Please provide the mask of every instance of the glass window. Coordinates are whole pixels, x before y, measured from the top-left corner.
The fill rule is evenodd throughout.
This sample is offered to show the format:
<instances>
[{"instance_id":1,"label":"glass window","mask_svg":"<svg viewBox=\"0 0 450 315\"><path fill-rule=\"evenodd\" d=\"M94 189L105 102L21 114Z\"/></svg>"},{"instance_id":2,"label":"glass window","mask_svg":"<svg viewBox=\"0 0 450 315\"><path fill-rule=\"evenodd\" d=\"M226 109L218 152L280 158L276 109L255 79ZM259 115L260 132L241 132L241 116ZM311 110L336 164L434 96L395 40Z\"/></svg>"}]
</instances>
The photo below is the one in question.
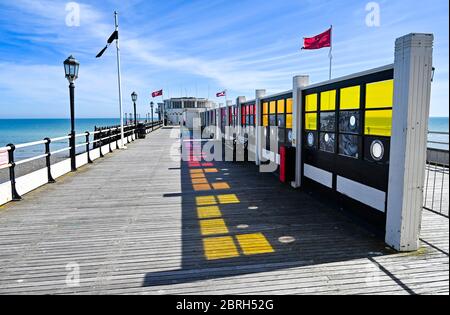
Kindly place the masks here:
<instances>
[{"instance_id":1,"label":"glass window","mask_svg":"<svg viewBox=\"0 0 450 315\"><path fill-rule=\"evenodd\" d=\"M285 104L284 100L278 100L277 103L277 113L280 114L285 113Z\"/></svg>"},{"instance_id":2,"label":"glass window","mask_svg":"<svg viewBox=\"0 0 450 315\"><path fill-rule=\"evenodd\" d=\"M321 105L320 107L322 111L331 111L336 109L336 90L332 90L330 91L322 92L321 95Z\"/></svg>"},{"instance_id":3,"label":"glass window","mask_svg":"<svg viewBox=\"0 0 450 315\"><path fill-rule=\"evenodd\" d=\"M360 107L360 90L361 92L360 86L354 86L352 87L344 88L340 90L340 108L341 110L352 109L359 109Z\"/></svg>"},{"instance_id":4,"label":"glass window","mask_svg":"<svg viewBox=\"0 0 450 315\"><path fill-rule=\"evenodd\" d=\"M272 114L276 114L276 101L272 101L271 103L270 101L270 109L269 113Z\"/></svg>"},{"instance_id":5,"label":"glass window","mask_svg":"<svg viewBox=\"0 0 450 315\"><path fill-rule=\"evenodd\" d=\"M320 136L320 150L323 151L331 153L335 153L335 134L333 133L321 133Z\"/></svg>"},{"instance_id":6,"label":"glass window","mask_svg":"<svg viewBox=\"0 0 450 315\"><path fill-rule=\"evenodd\" d=\"M277 124L276 115L271 115L269 116L270 126L277 126Z\"/></svg>"},{"instance_id":7,"label":"glass window","mask_svg":"<svg viewBox=\"0 0 450 315\"><path fill-rule=\"evenodd\" d=\"M359 137L355 135L340 135L339 138L339 154L342 155L355 158L359 158L359 151L360 153L359 144Z\"/></svg>"},{"instance_id":8,"label":"glass window","mask_svg":"<svg viewBox=\"0 0 450 315\"><path fill-rule=\"evenodd\" d=\"M292 113L293 111L293 102L292 98L290 98L286 100L286 113Z\"/></svg>"},{"instance_id":9,"label":"glass window","mask_svg":"<svg viewBox=\"0 0 450 315\"><path fill-rule=\"evenodd\" d=\"M366 108L388 108L393 107L393 103L394 87L393 80L384 81L367 84L366 89Z\"/></svg>"},{"instance_id":10,"label":"glass window","mask_svg":"<svg viewBox=\"0 0 450 315\"><path fill-rule=\"evenodd\" d=\"M284 127L282 128L286 127L285 115L280 115L276 116L278 117L278 126L280 127Z\"/></svg>"},{"instance_id":11,"label":"glass window","mask_svg":"<svg viewBox=\"0 0 450 315\"><path fill-rule=\"evenodd\" d=\"M359 134L360 132L360 116L359 111L341 111L339 117L339 131L343 133L350 133Z\"/></svg>"},{"instance_id":12,"label":"glass window","mask_svg":"<svg viewBox=\"0 0 450 315\"><path fill-rule=\"evenodd\" d=\"M305 108L307 112L316 111L317 111L317 94L311 94L306 96L306 101Z\"/></svg>"},{"instance_id":13,"label":"glass window","mask_svg":"<svg viewBox=\"0 0 450 315\"><path fill-rule=\"evenodd\" d=\"M263 126L265 127L269 126L269 119L268 115L264 115L263 118Z\"/></svg>"},{"instance_id":14,"label":"glass window","mask_svg":"<svg viewBox=\"0 0 450 315\"><path fill-rule=\"evenodd\" d=\"M268 114L269 112L269 106L268 102L264 102L263 105L263 114Z\"/></svg>"},{"instance_id":15,"label":"glass window","mask_svg":"<svg viewBox=\"0 0 450 315\"><path fill-rule=\"evenodd\" d=\"M291 129L292 129L292 114L287 114L286 117L286 128Z\"/></svg>"},{"instance_id":16,"label":"glass window","mask_svg":"<svg viewBox=\"0 0 450 315\"><path fill-rule=\"evenodd\" d=\"M336 116L335 112L331 112L327 113L321 113L320 116L320 130L323 131L332 131L332 132L336 131Z\"/></svg>"},{"instance_id":17,"label":"glass window","mask_svg":"<svg viewBox=\"0 0 450 315\"><path fill-rule=\"evenodd\" d=\"M369 135L384 136L390 137L392 128L392 110L368 110L365 114L365 135Z\"/></svg>"},{"instance_id":18,"label":"glass window","mask_svg":"<svg viewBox=\"0 0 450 315\"><path fill-rule=\"evenodd\" d=\"M310 113L305 115L305 129L308 130L317 130L317 114L315 113Z\"/></svg>"}]
</instances>

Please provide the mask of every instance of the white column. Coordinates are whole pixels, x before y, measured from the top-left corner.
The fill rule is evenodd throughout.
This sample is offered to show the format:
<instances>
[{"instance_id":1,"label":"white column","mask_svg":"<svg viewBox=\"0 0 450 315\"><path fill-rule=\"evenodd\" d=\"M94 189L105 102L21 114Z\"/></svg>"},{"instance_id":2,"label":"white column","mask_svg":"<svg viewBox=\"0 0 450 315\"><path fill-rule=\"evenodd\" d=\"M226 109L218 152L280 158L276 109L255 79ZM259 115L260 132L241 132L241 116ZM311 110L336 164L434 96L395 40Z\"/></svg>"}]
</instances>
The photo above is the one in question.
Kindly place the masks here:
<instances>
[{"instance_id":1,"label":"white column","mask_svg":"<svg viewBox=\"0 0 450 315\"><path fill-rule=\"evenodd\" d=\"M432 71L433 34L409 34L396 40L394 72L394 100L390 164L387 212L386 243L398 251L413 251L419 249L420 245L419 240L422 216L426 160L428 121L429 117Z\"/></svg>"},{"instance_id":2,"label":"white column","mask_svg":"<svg viewBox=\"0 0 450 315\"><path fill-rule=\"evenodd\" d=\"M291 183L292 187L297 188L301 188L302 170L302 155L303 137L302 133L303 129L303 115L302 88L303 88L309 85L309 75L300 75L293 78L293 126L292 130L293 138L292 144L296 149L296 160L295 181Z\"/></svg>"},{"instance_id":3,"label":"white column","mask_svg":"<svg viewBox=\"0 0 450 315\"><path fill-rule=\"evenodd\" d=\"M236 101L238 113L237 114L237 124L238 132L239 136L243 136L243 129L241 125L242 121L242 114L240 106L247 101L245 96L239 96Z\"/></svg>"},{"instance_id":4,"label":"white column","mask_svg":"<svg viewBox=\"0 0 450 315\"><path fill-rule=\"evenodd\" d=\"M261 165L260 155L261 151L262 142L261 133L261 127L262 123L261 118L261 100L266 94L266 90L263 89L257 90L256 89L255 96L256 114L255 112L256 120L256 151L255 155L256 165Z\"/></svg>"}]
</instances>

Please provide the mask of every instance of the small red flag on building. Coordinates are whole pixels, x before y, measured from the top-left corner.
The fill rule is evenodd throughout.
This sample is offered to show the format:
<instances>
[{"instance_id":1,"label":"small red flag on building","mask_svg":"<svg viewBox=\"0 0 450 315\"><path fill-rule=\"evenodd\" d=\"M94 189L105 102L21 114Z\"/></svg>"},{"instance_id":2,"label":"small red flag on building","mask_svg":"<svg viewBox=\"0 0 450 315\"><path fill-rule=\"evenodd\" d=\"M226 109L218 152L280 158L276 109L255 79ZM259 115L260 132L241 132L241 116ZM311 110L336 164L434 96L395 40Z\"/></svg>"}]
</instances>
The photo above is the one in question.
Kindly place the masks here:
<instances>
[{"instance_id":1,"label":"small red flag on building","mask_svg":"<svg viewBox=\"0 0 450 315\"><path fill-rule=\"evenodd\" d=\"M163 94L163 90L158 90L160 91L156 91L152 93L152 97L155 98L159 96L162 96Z\"/></svg>"},{"instance_id":2,"label":"small red flag on building","mask_svg":"<svg viewBox=\"0 0 450 315\"><path fill-rule=\"evenodd\" d=\"M216 97L225 97L226 95L226 91L223 91L218 93L217 92Z\"/></svg>"},{"instance_id":3,"label":"small red flag on building","mask_svg":"<svg viewBox=\"0 0 450 315\"><path fill-rule=\"evenodd\" d=\"M302 49L305 50L312 50L324 48L329 47L331 47L332 43L332 28L331 28L326 31L320 34L313 37L305 38L304 39L304 43Z\"/></svg>"}]
</instances>

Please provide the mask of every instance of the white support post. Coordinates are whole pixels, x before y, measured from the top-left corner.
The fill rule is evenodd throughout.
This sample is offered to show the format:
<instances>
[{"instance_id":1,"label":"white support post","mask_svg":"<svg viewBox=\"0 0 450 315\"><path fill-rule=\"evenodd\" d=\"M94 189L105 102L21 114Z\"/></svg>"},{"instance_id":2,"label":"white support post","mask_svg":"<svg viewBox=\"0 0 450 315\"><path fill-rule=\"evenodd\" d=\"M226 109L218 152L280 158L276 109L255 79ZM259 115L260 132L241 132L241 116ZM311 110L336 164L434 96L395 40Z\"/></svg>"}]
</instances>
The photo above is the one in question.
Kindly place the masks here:
<instances>
[{"instance_id":1,"label":"white support post","mask_svg":"<svg viewBox=\"0 0 450 315\"><path fill-rule=\"evenodd\" d=\"M427 137L430 103L432 72L433 34L409 34L396 40L394 72L394 101L392 130L388 197L387 212L386 243L398 251L406 252L418 250L420 246L419 239L422 219L427 143Z\"/></svg>"},{"instance_id":2,"label":"white support post","mask_svg":"<svg viewBox=\"0 0 450 315\"><path fill-rule=\"evenodd\" d=\"M242 137L244 135L243 132L244 129L242 127L242 119L241 104L245 103L246 101L246 97L244 96L239 96L236 101L237 109L237 124L238 133L239 137Z\"/></svg>"},{"instance_id":3,"label":"white support post","mask_svg":"<svg viewBox=\"0 0 450 315\"><path fill-rule=\"evenodd\" d=\"M292 131L293 137L292 144L296 149L295 181L291 183L292 187L296 188L300 188L302 184L302 154L303 138L302 134L303 126L303 115L302 88L303 88L309 85L309 75L300 75L293 78L293 122Z\"/></svg>"},{"instance_id":4,"label":"white support post","mask_svg":"<svg viewBox=\"0 0 450 315\"><path fill-rule=\"evenodd\" d=\"M261 100L266 94L266 90L262 89L258 90L256 90L255 95L255 99L256 111L255 115L256 119L256 143L255 162L257 166L261 165L261 161L260 157L262 145L262 139L261 130L262 126L261 115Z\"/></svg>"}]
</instances>

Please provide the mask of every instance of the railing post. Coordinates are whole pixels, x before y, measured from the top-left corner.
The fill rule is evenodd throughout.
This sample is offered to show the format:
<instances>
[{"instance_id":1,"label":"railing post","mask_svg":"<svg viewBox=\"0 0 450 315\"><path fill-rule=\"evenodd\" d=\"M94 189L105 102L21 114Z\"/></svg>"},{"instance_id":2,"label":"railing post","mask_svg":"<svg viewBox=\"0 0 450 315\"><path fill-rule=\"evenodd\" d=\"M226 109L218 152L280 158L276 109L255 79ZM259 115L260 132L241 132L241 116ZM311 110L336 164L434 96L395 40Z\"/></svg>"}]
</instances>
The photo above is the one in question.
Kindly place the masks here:
<instances>
[{"instance_id":1,"label":"railing post","mask_svg":"<svg viewBox=\"0 0 450 315\"><path fill-rule=\"evenodd\" d=\"M398 251L414 251L420 248L420 229L422 220L427 144L428 118L429 120L432 72L433 34L410 34L397 39L396 44L394 70L394 101L389 176L386 233L386 243Z\"/></svg>"},{"instance_id":2,"label":"railing post","mask_svg":"<svg viewBox=\"0 0 450 315\"><path fill-rule=\"evenodd\" d=\"M11 185L11 189L12 201L18 201L22 200L22 198L17 192L16 187L15 166L14 155L15 149L15 145L11 144L7 146L11 148L8 152L9 164L11 165L9 169L10 179Z\"/></svg>"},{"instance_id":3,"label":"railing post","mask_svg":"<svg viewBox=\"0 0 450 315\"><path fill-rule=\"evenodd\" d=\"M45 145L46 163L47 173L48 179L48 183L54 183L56 182L52 176L51 171L51 152L50 148L51 140L50 138L45 138L44 140L46 141Z\"/></svg>"},{"instance_id":4,"label":"railing post","mask_svg":"<svg viewBox=\"0 0 450 315\"><path fill-rule=\"evenodd\" d=\"M92 164L93 163L90 156L90 132L88 131L86 131L86 148L88 164Z\"/></svg>"},{"instance_id":5,"label":"railing post","mask_svg":"<svg viewBox=\"0 0 450 315\"><path fill-rule=\"evenodd\" d=\"M113 152L111 145L112 141L113 141L112 137L113 137L111 129L109 129L108 134L109 151L109 153L111 153ZM116 140L116 144L117 146L117 142Z\"/></svg>"},{"instance_id":6,"label":"railing post","mask_svg":"<svg viewBox=\"0 0 450 315\"><path fill-rule=\"evenodd\" d=\"M99 132L98 136L99 135L100 151L100 157L103 158L104 158L104 155L102 151L103 143L103 133L101 128L99 128Z\"/></svg>"}]
</instances>

